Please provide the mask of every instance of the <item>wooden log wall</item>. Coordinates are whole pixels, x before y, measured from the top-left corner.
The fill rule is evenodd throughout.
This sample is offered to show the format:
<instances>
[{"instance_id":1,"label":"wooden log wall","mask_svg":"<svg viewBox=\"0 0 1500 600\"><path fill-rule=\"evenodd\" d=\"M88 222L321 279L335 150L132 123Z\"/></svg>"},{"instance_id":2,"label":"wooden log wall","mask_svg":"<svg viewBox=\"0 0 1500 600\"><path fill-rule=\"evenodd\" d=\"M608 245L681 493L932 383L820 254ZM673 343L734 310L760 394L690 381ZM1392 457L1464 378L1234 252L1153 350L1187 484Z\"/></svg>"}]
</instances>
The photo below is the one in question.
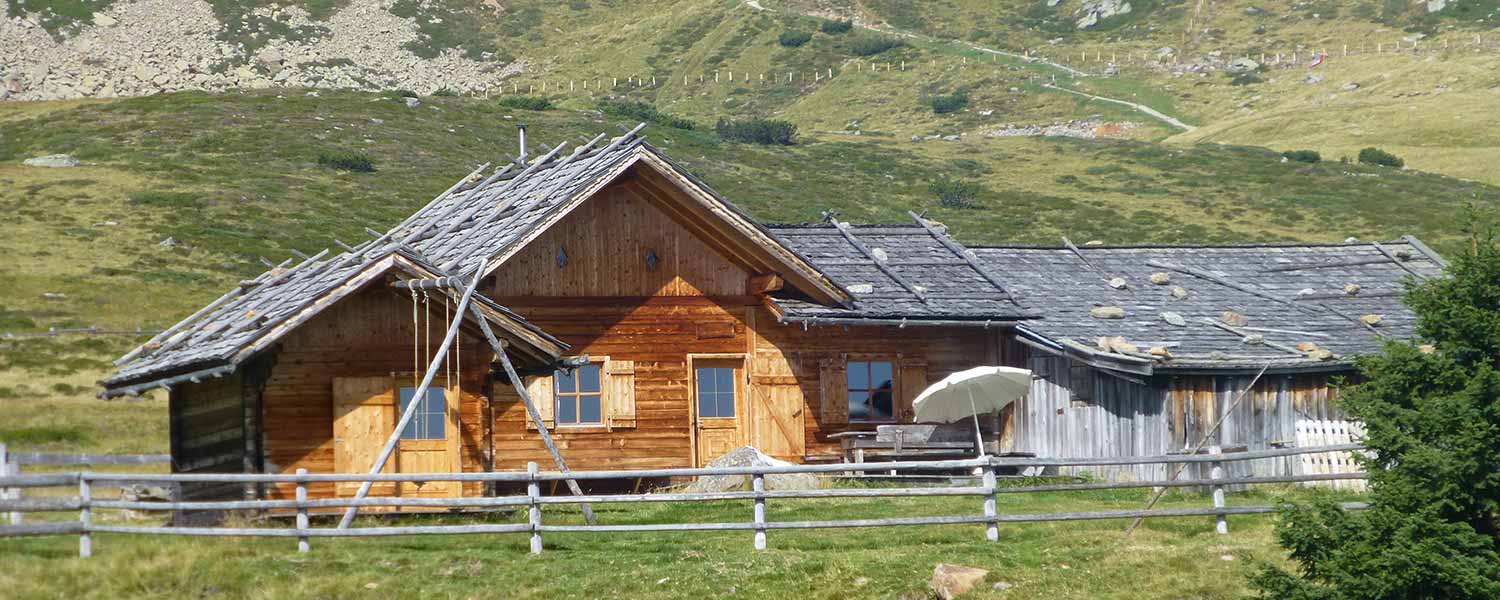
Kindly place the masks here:
<instances>
[{"instance_id":1,"label":"wooden log wall","mask_svg":"<svg viewBox=\"0 0 1500 600\"><path fill-rule=\"evenodd\" d=\"M1070 359L1033 350L1024 362L1035 374L1030 398L1017 405L1010 425L1014 450L1032 452L1043 457L1104 457L1157 455L1194 449L1255 376L1253 374L1213 375L1160 375L1147 378L1144 385L1100 372ZM1226 418L1209 444L1258 450L1289 446L1295 444L1295 424L1300 419L1343 419L1334 402L1338 392L1329 379L1338 373L1264 375ZM1108 479L1159 479L1170 475L1162 464L1113 468L1097 467L1066 470L1073 475L1084 471ZM1232 463L1231 476L1297 474L1296 461L1280 458ZM1208 467L1201 465L1186 468L1182 478L1207 479Z\"/></svg>"},{"instance_id":2,"label":"wooden log wall","mask_svg":"<svg viewBox=\"0 0 1500 600\"><path fill-rule=\"evenodd\" d=\"M246 441L242 391L244 384L244 374L237 372L233 375L172 388L169 400L169 423L173 473L234 473L243 471ZM240 495L239 484L183 484L181 492L183 499L219 498Z\"/></svg>"}]
</instances>

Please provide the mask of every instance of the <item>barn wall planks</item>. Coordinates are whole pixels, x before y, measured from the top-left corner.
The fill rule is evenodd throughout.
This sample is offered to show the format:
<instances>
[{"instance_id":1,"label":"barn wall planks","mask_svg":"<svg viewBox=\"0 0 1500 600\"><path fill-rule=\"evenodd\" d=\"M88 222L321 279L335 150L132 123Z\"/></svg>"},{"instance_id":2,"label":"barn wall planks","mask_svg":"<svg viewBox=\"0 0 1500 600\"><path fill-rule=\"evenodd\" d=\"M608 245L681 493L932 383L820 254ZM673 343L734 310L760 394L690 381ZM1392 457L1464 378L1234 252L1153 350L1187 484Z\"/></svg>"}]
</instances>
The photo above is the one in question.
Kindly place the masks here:
<instances>
[{"instance_id":1,"label":"barn wall planks","mask_svg":"<svg viewBox=\"0 0 1500 600\"><path fill-rule=\"evenodd\" d=\"M379 282L338 303L285 338L262 395L266 473L293 473L300 467L314 473L334 473L333 379L340 377L370 377L412 373L418 354L423 368L441 342L447 324L441 299L435 295L429 304L431 327L424 316L418 328L426 337L419 352L413 352L413 340L412 305L407 294L394 292ZM483 390L492 354L479 333L465 325L453 355L460 363L455 371L461 379L460 416L460 459L464 471L483 469L485 447L479 415L485 403ZM333 497L334 485L314 483L308 486L310 497ZM286 485L267 489L268 497L293 498L294 486ZM477 483L465 486L465 495L476 495L481 491ZM442 385L448 376L440 372L433 385Z\"/></svg>"},{"instance_id":2,"label":"barn wall planks","mask_svg":"<svg viewBox=\"0 0 1500 600\"><path fill-rule=\"evenodd\" d=\"M242 471L245 457L245 424L242 392L245 381L244 373L237 372L233 375L175 387L170 391L169 411L172 463L173 473L229 473ZM199 499L237 496L243 492L238 484L213 484L193 483L183 484L181 492L184 499Z\"/></svg>"},{"instance_id":3,"label":"barn wall planks","mask_svg":"<svg viewBox=\"0 0 1500 600\"><path fill-rule=\"evenodd\" d=\"M644 196L635 180L612 185L578 207L497 269L495 296L628 297L673 296L744 296L750 272L731 262L697 236L685 229Z\"/></svg>"},{"instance_id":4,"label":"barn wall planks","mask_svg":"<svg viewBox=\"0 0 1500 600\"><path fill-rule=\"evenodd\" d=\"M1330 383L1330 374L1266 374L1235 406L1235 400L1254 378L1253 374L1219 375L1158 375L1146 379L1145 385L1109 375L1062 357L1034 351L1009 359L1033 370L1034 378L1030 397L1019 403L1008 426L1013 432L1011 449L1032 452L1044 457L1097 457L1158 455L1195 448L1223 413L1224 421L1209 443L1225 447L1244 446L1253 451L1295 444L1295 423L1302 419L1343 419L1335 404L1338 389ZM1109 479L1160 479L1170 475L1162 464L1124 467L1091 467L1068 470L1069 474L1084 471ZM1231 476L1297 474L1297 462L1280 458L1231 463ZM1207 479L1207 466L1197 465L1185 469L1182 478Z\"/></svg>"}]
</instances>

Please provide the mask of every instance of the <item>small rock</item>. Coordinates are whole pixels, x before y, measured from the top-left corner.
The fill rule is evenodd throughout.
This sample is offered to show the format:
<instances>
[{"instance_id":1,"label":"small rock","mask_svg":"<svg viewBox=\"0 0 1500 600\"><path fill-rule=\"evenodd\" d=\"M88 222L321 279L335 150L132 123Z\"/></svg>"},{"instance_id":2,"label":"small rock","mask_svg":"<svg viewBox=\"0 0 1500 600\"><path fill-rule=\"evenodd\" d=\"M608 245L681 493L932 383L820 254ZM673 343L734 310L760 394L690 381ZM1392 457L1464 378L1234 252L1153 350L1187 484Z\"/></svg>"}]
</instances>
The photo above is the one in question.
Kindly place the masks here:
<instances>
[{"instance_id":1,"label":"small rock","mask_svg":"<svg viewBox=\"0 0 1500 600\"><path fill-rule=\"evenodd\" d=\"M75 158L66 154L54 154L44 156L36 157L24 160L23 164L27 166L50 168L67 168L79 166L79 161Z\"/></svg>"},{"instance_id":2,"label":"small rock","mask_svg":"<svg viewBox=\"0 0 1500 600\"><path fill-rule=\"evenodd\" d=\"M1246 57L1240 57L1231 61L1226 69L1228 73L1235 74L1244 73L1254 71L1260 68L1260 63Z\"/></svg>"},{"instance_id":3,"label":"small rock","mask_svg":"<svg viewBox=\"0 0 1500 600\"><path fill-rule=\"evenodd\" d=\"M408 108L416 108L421 105L420 99L409 97L404 98L405 103Z\"/></svg>"},{"instance_id":4,"label":"small rock","mask_svg":"<svg viewBox=\"0 0 1500 600\"><path fill-rule=\"evenodd\" d=\"M158 243L158 246L165 247L177 247L182 246L182 242L181 242L174 237L169 236Z\"/></svg>"},{"instance_id":5,"label":"small rock","mask_svg":"<svg viewBox=\"0 0 1500 600\"><path fill-rule=\"evenodd\" d=\"M1376 326L1383 322L1383 316L1378 314L1365 314L1360 317L1361 322L1367 325Z\"/></svg>"},{"instance_id":6,"label":"small rock","mask_svg":"<svg viewBox=\"0 0 1500 600\"><path fill-rule=\"evenodd\" d=\"M1228 355L1220 351L1214 351L1209 354L1210 359L1217 361L1221 361L1228 360Z\"/></svg>"},{"instance_id":7,"label":"small rock","mask_svg":"<svg viewBox=\"0 0 1500 600\"><path fill-rule=\"evenodd\" d=\"M1355 82L1349 82L1342 85L1341 89L1348 91L1356 90L1360 88L1360 84Z\"/></svg>"},{"instance_id":8,"label":"small rock","mask_svg":"<svg viewBox=\"0 0 1500 600\"><path fill-rule=\"evenodd\" d=\"M1242 343L1249 345L1260 345L1264 343L1264 336L1260 334L1251 334L1242 338Z\"/></svg>"},{"instance_id":9,"label":"small rock","mask_svg":"<svg viewBox=\"0 0 1500 600\"><path fill-rule=\"evenodd\" d=\"M364 585L365 589L373 590L378 588L380 584L373 582L369 582Z\"/></svg>"},{"instance_id":10,"label":"small rock","mask_svg":"<svg viewBox=\"0 0 1500 600\"><path fill-rule=\"evenodd\" d=\"M1322 75L1316 74L1308 74L1304 80L1304 83L1309 84L1316 84L1321 82L1325 79Z\"/></svg>"},{"instance_id":11,"label":"small rock","mask_svg":"<svg viewBox=\"0 0 1500 600\"><path fill-rule=\"evenodd\" d=\"M656 581L657 586L658 585L662 585L670 581L670 577L664 577Z\"/></svg>"},{"instance_id":12,"label":"small rock","mask_svg":"<svg viewBox=\"0 0 1500 600\"><path fill-rule=\"evenodd\" d=\"M1249 6L1244 9L1244 14L1248 16L1264 16L1268 14L1268 11L1259 7L1253 6Z\"/></svg>"},{"instance_id":13,"label":"small rock","mask_svg":"<svg viewBox=\"0 0 1500 600\"><path fill-rule=\"evenodd\" d=\"M1224 554L1220 556L1220 560L1225 561L1234 561L1235 557L1230 554Z\"/></svg>"},{"instance_id":14,"label":"small rock","mask_svg":"<svg viewBox=\"0 0 1500 600\"><path fill-rule=\"evenodd\" d=\"M1316 352L1319 348L1317 344L1313 342L1308 342L1304 341L1297 344L1297 350L1304 353L1309 353Z\"/></svg>"},{"instance_id":15,"label":"small rock","mask_svg":"<svg viewBox=\"0 0 1500 600\"><path fill-rule=\"evenodd\" d=\"M991 588L995 590L1002 591L1008 590L1015 586L1014 585L1004 581L1000 581L995 583Z\"/></svg>"},{"instance_id":16,"label":"small rock","mask_svg":"<svg viewBox=\"0 0 1500 600\"><path fill-rule=\"evenodd\" d=\"M1097 319L1121 319L1125 317L1125 312L1123 308L1110 306L1098 307L1092 308L1090 312L1091 316Z\"/></svg>"},{"instance_id":17,"label":"small rock","mask_svg":"<svg viewBox=\"0 0 1500 600\"><path fill-rule=\"evenodd\" d=\"M1171 295L1175 298L1179 299L1183 299L1187 298L1189 294L1187 290L1180 286L1174 286L1171 291Z\"/></svg>"},{"instance_id":18,"label":"small rock","mask_svg":"<svg viewBox=\"0 0 1500 600\"><path fill-rule=\"evenodd\" d=\"M1362 289L1362 288L1359 284L1352 283L1346 284L1343 288L1343 290L1346 295L1353 296L1357 295Z\"/></svg>"},{"instance_id":19,"label":"small rock","mask_svg":"<svg viewBox=\"0 0 1500 600\"><path fill-rule=\"evenodd\" d=\"M60 300L68 298L64 293L56 293L48 292L42 294L42 298L49 300Z\"/></svg>"},{"instance_id":20,"label":"small rock","mask_svg":"<svg viewBox=\"0 0 1500 600\"><path fill-rule=\"evenodd\" d=\"M1161 346L1150 347L1147 354L1162 358L1169 359L1173 357L1168 348Z\"/></svg>"},{"instance_id":21,"label":"small rock","mask_svg":"<svg viewBox=\"0 0 1500 600\"><path fill-rule=\"evenodd\" d=\"M1297 292L1297 296L1309 296L1314 294L1317 292L1311 288L1303 288Z\"/></svg>"},{"instance_id":22,"label":"small rock","mask_svg":"<svg viewBox=\"0 0 1500 600\"><path fill-rule=\"evenodd\" d=\"M1111 288L1118 289L1124 289L1128 286L1128 282L1124 278L1120 277L1115 277L1110 279L1108 283Z\"/></svg>"},{"instance_id":23,"label":"small rock","mask_svg":"<svg viewBox=\"0 0 1500 600\"><path fill-rule=\"evenodd\" d=\"M1330 351L1323 349L1321 349L1311 353L1310 357L1322 361L1330 360L1334 358L1334 354Z\"/></svg>"},{"instance_id":24,"label":"small rock","mask_svg":"<svg viewBox=\"0 0 1500 600\"><path fill-rule=\"evenodd\" d=\"M1164 312L1160 314L1162 320L1173 326L1182 327L1186 325L1186 321L1184 317L1178 313L1174 312Z\"/></svg>"},{"instance_id":25,"label":"small rock","mask_svg":"<svg viewBox=\"0 0 1500 600\"><path fill-rule=\"evenodd\" d=\"M1428 344L1422 344L1418 346L1419 352L1430 355L1436 353L1436 349L1434 345Z\"/></svg>"},{"instance_id":26,"label":"small rock","mask_svg":"<svg viewBox=\"0 0 1500 600\"><path fill-rule=\"evenodd\" d=\"M1150 275L1149 279L1151 283L1158 285L1165 285L1170 283L1171 279L1169 274L1165 272L1155 272Z\"/></svg>"},{"instance_id":27,"label":"small rock","mask_svg":"<svg viewBox=\"0 0 1500 600\"><path fill-rule=\"evenodd\" d=\"M939 563L935 567L929 586L936 595L943 600L950 600L971 590L985 579L988 574L988 570L944 563Z\"/></svg>"},{"instance_id":28,"label":"small rock","mask_svg":"<svg viewBox=\"0 0 1500 600\"><path fill-rule=\"evenodd\" d=\"M114 18L101 13L96 13L93 17L93 24L99 27L113 27L118 21Z\"/></svg>"},{"instance_id":29,"label":"small rock","mask_svg":"<svg viewBox=\"0 0 1500 600\"><path fill-rule=\"evenodd\" d=\"M1122 336L1114 336L1110 337L1101 337L1096 341L1103 349L1124 354L1132 354L1141 352L1139 347L1130 343Z\"/></svg>"},{"instance_id":30,"label":"small rock","mask_svg":"<svg viewBox=\"0 0 1500 600\"><path fill-rule=\"evenodd\" d=\"M1243 327L1248 324L1248 319L1242 315L1233 311L1225 311L1221 316L1221 320L1226 324L1233 327Z\"/></svg>"}]
</instances>

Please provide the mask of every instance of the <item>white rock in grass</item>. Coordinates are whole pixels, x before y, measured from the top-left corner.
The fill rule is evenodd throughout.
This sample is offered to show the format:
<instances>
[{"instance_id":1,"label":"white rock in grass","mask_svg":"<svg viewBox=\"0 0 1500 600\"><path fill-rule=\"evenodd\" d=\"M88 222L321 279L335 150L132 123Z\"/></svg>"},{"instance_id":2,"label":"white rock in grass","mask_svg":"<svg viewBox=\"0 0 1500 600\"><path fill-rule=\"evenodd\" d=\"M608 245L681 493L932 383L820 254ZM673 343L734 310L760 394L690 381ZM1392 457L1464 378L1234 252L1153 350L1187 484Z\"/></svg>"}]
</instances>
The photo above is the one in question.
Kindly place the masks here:
<instances>
[{"instance_id":1,"label":"white rock in grass","mask_svg":"<svg viewBox=\"0 0 1500 600\"><path fill-rule=\"evenodd\" d=\"M24 160L23 164L27 166L49 168L67 168L79 166L79 161L75 158L66 154L54 154L44 156L36 157Z\"/></svg>"}]
</instances>

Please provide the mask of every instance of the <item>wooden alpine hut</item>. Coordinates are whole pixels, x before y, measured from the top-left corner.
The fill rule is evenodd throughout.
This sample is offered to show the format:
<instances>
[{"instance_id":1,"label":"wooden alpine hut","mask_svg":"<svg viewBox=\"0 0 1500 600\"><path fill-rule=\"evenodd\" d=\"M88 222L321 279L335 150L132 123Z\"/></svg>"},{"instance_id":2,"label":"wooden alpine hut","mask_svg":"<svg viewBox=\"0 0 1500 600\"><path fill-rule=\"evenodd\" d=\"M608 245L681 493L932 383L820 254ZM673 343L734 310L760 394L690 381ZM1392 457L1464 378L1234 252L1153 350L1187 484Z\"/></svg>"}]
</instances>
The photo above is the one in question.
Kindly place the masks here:
<instances>
[{"instance_id":1,"label":"wooden alpine hut","mask_svg":"<svg viewBox=\"0 0 1500 600\"><path fill-rule=\"evenodd\" d=\"M911 421L911 401L929 382L974 365L1029 366L1036 376L1032 400L993 421L1003 446L1048 455L1155 453L1193 443L1233 389L1268 364L1255 388L1278 399L1245 404L1246 417L1225 430L1253 445L1282 441L1289 410L1318 415L1329 377L1348 371L1348 357L1409 332L1410 317L1397 302L1399 276L1437 274L1441 260L1418 243L1226 247L964 247L939 224L914 214L905 225L850 225L831 215L819 224L765 225L747 215L643 139L640 126L624 135L527 156L489 172L483 165L401 223L361 244L284 263L234 289L117 361L121 369L103 382L105 397L169 388L174 472L397 472L520 470L530 461L590 470L697 466L745 444L787 461L838 460L841 435ZM490 494L481 484L432 483L371 492L437 496ZM191 489L195 496L290 497L291 486ZM311 485L312 497L360 494L356 485ZM1244 316L1250 323L1208 324L1227 310ZM1097 318L1103 304L1123 310L1122 318ZM1364 286L1358 294L1333 295L1345 282ZM1154 284L1157 270L1169 273L1172 285ZM1384 315L1376 324L1358 321L1364 314ZM1187 322L1158 321L1170 310ZM1295 348L1301 341L1317 341L1317 350Z\"/></svg>"}]
</instances>

